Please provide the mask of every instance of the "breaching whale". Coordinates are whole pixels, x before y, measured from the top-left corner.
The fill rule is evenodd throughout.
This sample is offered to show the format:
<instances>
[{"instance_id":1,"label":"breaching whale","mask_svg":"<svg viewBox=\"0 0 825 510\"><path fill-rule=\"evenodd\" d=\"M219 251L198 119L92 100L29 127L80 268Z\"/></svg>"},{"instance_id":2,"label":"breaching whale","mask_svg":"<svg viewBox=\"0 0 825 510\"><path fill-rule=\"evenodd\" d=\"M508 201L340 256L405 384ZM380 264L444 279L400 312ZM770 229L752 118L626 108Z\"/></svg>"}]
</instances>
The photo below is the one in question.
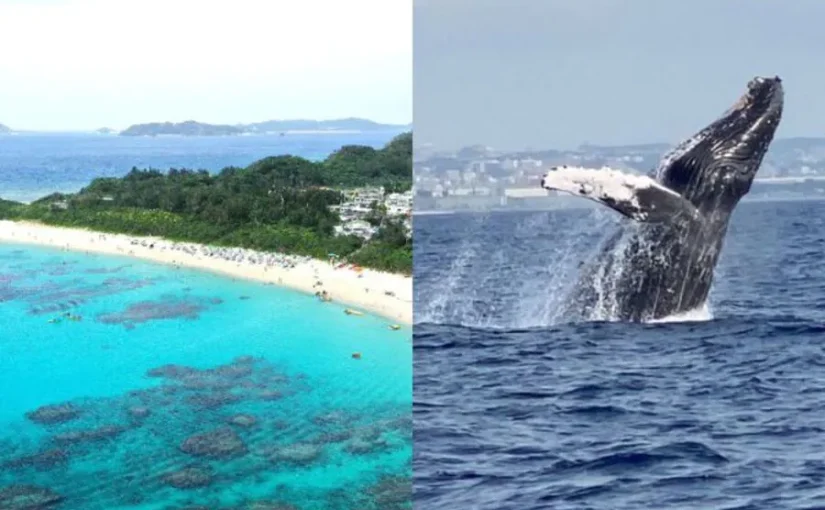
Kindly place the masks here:
<instances>
[{"instance_id":1,"label":"breaching whale","mask_svg":"<svg viewBox=\"0 0 825 510\"><path fill-rule=\"evenodd\" d=\"M609 239L596 260L586 268L566 302L565 316L577 320L649 321L696 310L705 304L711 287L714 272L733 210L749 190L782 117L784 94L780 78L757 77L749 82L746 93L718 119L668 152L650 175L636 175L609 168L556 167L550 170L541 181L542 188L565 192L594 200L615 210L634 221L623 224L622 229Z\"/></svg>"}]
</instances>

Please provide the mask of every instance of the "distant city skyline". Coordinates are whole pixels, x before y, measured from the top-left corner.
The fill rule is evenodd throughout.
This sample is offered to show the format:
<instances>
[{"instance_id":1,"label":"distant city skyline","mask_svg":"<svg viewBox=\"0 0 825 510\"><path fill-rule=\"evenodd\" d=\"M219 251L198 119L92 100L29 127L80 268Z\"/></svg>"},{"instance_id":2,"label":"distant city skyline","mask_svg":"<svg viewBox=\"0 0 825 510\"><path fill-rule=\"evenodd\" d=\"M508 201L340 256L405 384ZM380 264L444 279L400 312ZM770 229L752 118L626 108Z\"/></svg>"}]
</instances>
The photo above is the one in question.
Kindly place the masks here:
<instances>
[{"instance_id":1,"label":"distant city skyline","mask_svg":"<svg viewBox=\"0 0 825 510\"><path fill-rule=\"evenodd\" d=\"M412 0L374 0L278 2L251 0L200 2L193 0L39 0L0 2L0 47L6 48L0 67L0 122L16 130L45 131L93 130L104 127L120 129L139 123L194 120L212 124L254 123L274 119L302 119L321 120L356 117L389 124L410 124L412 117Z\"/></svg>"},{"instance_id":2,"label":"distant city skyline","mask_svg":"<svg viewBox=\"0 0 825 510\"><path fill-rule=\"evenodd\" d=\"M814 0L751 2L747 0L668 2L656 0L516 0L507 3L494 0L416 0L414 6L414 111L416 142L447 150L480 143L501 150L576 148L579 144L620 145L647 143L676 143L714 120L744 92L747 83L754 75L780 76L785 83L786 107L777 138L825 136L825 71L814 65L825 45L825 34L818 25L825 16L825 3Z\"/></svg>"},{"instance_id":3,"label":"distant city skyline","mask_svg":"<svg viewBox=\"0 0 825 510\"><path fill-rule=\"evenodd\" d=\"M546 152L575 152L589 148L631 148L635 147L648 149L661 146L662 151L683 141L680 139L671 141L651 140L646 141L642 140L628 143L600 143L588 141L575 145L566 146L534 145L510 148L494 147L479 141L447 147L443 145L439 147L430 142L417 142L417 149L428 157L432 153L435 157L450 156L457 156L459 151L478 151L485 150L487 154L492 154L498 157L534 156ZM821 141L825 144L825 134L818 136L778 136L774 138L774 142L802 140ZM773 144L769 152L774 148Z\"/></svg>"}]
</instances>

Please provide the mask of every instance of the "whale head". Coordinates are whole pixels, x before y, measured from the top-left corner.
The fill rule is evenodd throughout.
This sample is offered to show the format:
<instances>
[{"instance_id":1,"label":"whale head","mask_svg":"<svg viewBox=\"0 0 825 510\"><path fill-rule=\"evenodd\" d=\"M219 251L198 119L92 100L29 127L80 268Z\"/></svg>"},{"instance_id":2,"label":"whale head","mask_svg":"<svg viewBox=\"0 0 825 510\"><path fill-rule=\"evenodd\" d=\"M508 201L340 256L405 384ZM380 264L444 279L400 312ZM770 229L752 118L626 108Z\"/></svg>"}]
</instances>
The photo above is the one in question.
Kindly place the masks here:
<instances>
[{"instance_id":1,"label":"whale head","mask_svg":"<svg viewBox=\"0 0 825 510\"><path fill-rule=\"evenodd\" d=\"M717 209L729 212L748 191L773 138L782 116L784 96L781 80L778 76L773 78L757 77L751 80L744 95L718 119L680 144L663 158L656 172L656 178L660 183L682 195L700 209Z\"/></svg>"}]
</instances>

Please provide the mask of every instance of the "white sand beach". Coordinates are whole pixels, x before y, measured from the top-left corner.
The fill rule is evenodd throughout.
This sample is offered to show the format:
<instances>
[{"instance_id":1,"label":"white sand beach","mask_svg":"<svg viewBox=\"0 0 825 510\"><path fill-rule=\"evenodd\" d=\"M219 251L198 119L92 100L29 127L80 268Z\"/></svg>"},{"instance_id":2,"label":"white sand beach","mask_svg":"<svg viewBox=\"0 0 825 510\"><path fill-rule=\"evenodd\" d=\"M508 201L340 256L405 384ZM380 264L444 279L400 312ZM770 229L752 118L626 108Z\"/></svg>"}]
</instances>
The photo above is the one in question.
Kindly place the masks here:
<instances>
[{"instance_id":1,"label":"white sand beach","mask_svg":"<svg viewBox=\"0 0 825 510\"><path fill-rule=\"evenodd\" d=\"M55 227L29 222L0 221L0 242L41 245L82 252L131 256L152 261L215 272L235 277L283 286L311 294L326 291L332 301L384 317L397 323L412 324L412 277L364 269L359 271L349 267L336 267L329 263L308 257L262 252L238 248L214 247L191 243L173 242L159 238L109 234L86 230Z\"/></svg>"}]
</instances>

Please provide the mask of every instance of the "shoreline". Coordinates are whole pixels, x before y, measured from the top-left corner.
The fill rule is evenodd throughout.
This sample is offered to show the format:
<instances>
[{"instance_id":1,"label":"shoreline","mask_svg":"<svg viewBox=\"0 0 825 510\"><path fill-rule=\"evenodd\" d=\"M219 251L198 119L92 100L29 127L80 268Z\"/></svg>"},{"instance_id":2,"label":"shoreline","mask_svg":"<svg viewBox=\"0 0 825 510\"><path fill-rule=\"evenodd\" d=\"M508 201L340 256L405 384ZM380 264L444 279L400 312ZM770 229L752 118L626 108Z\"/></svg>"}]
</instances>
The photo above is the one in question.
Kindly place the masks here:
<instances>
[{"instance_id":1,"label":"shoreline","mask_svg":"<svg viewBox=\"0 0 825 510\"><path fill-rule=\"evenodd\" d=\"M171 241L156 237L112 234L83 229L51 226L38 223L1 220L0 225L0 243L39 245L79 252L126 256L174 266L196 269L288 288L310 295L325 290L335 303L341 304L406 325L412 326L412 277L364 269L360 272L348 267L334 268L330 263L304 256L276 254L240 248L213 247L194 243Z\"/></svg>"}]
</instances>

